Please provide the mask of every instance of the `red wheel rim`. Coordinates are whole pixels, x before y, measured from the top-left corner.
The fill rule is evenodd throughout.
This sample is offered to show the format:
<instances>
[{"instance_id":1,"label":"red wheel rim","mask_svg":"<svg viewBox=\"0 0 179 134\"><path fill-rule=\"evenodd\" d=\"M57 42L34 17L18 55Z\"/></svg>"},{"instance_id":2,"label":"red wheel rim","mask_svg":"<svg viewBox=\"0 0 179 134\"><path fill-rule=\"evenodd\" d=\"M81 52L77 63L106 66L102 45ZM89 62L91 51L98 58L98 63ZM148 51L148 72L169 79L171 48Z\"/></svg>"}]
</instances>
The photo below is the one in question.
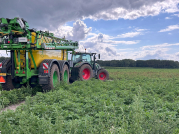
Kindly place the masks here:
<instances>
[{"instance_id":1,"label":"red wheel rim","mask_svg":"<svg viewBox=\"0 0 179 134\"><path fill-rule=\"evenodd\" d=\"M105 80L106 78L106 73L102 72L99 74L99 79L101 80Z\"/></svg>"},{"instance_id":2,"label":"red wheel rim","mask_svg":"<svg viewBox=\"0 0 179 134\"><path fill-rule=\"evenodd\" d=\"M90 78L90 70L86 68L85 68L82 73L82 77L86 80Z\"/></svg>"}]
</instances>

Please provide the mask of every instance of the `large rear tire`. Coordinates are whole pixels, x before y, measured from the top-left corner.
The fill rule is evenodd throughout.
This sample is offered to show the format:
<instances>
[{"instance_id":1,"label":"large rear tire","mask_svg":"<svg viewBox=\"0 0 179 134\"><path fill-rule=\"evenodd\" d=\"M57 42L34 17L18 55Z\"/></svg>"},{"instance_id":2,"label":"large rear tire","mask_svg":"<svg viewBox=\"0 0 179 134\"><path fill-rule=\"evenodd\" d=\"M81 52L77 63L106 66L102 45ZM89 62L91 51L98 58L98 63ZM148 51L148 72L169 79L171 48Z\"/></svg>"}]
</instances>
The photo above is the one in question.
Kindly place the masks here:
<instances>
[{"instance_id":1,"label":"large rear tire","mask_svg":"<svg viewBox=\"0 0 179 134\"><path fill-rule=\"evenodd\" d=\"M32 76L29 80L29 84L31 88L33 88L39 85L38 82L38 76Z\"/></svg>"},{"instance_id":2,"label":"large rear tire","mask_svg":"<svg viewBox=\"0 0 179 134\"><path fill-rule=\"evenodd\" d=\"M7 75L6 78L6 83L1 83L2 87L3 90L7 90L8 91L19 88L23 87L21 86L23 85L19 83L21 82L15 82L12 78L11 80L11 75Z\"/></svg>"},{"instance_id":3,"label":"large rear tire","mask_svg":"<svg viewBox=\"0 0 179 134\"><path fill-rule=\"evenodd\" d=\"M79 70L79 79L83 81L85 80L89 80L93 77L93 73L92 68L87 64L85 64L81 66Z\"/></svg>"},{"instance_id":4,"label":"large rear tire","mask_svg":"<svg viewBox=\"0 0 179 134\"><path fill-rule=\"evenodd\" d=\"M109 79L109 73L104 69L100 69L102 70L99 70L97 74L97 78L100 80L105 81Z\"/></svg>"},{"instance_id":5,"label":"large rear tire","mask_svg":"<svg viewBox=\"0 0 179 134\"><path fill-rule=\"evenodd\" d=\"M3 91L4 90L5 90L9 91L15 89L23 87L22 86L22 84L20 84L20 83L17 78L16 80L11 78L11 75L7 75L6 78L6 83L1 83ZM3 63L8 65L6 65L7 69L7 73L11 73L11 69L10 64L11 64L10 60L7 60Z\"/></svg>"},{"instance_id":6,"label":"large rear tire","mask_svg":"<svg viewBox=\"0 0 179 134\"><path fill-rule=\"evenodd\" d=\"M65 64L62 70L61 75L61 80L67 83L69 83L69 69L67 65Z\"/></svg>"},{"instance_id":7,"label":"large rear tire","mask_svg":"<svg viewBox=\"0 0 179 134\"><path fill-rule=\"evenodd\" d=\"M50 78L48 80L48 84L43 84L42 87L45 92L52 90L54 87L55 89L55 87L59 82L60 84L60 74L58 66L55 64L53 64L50 71Z\"/></svg>"}]
</instances>

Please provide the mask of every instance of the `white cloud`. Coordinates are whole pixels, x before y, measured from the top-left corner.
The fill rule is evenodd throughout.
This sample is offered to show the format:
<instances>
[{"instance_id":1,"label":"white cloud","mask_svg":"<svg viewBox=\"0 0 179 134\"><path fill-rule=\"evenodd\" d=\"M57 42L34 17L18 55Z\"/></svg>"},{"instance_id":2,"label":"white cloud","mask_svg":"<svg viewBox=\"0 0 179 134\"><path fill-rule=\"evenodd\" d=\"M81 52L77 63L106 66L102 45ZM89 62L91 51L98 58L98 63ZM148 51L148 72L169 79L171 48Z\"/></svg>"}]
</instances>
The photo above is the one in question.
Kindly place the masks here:
<instances>
[{"instance_id":1,"label":"white cloud","mask_svg":"<svg viewBox=\"0 0 179 134\"><path fill-rule=\"evenodd\" d=\"M147 30L149 29L142 29L136 28L135 30L139 32L142 32Z\"/></svg>"},{"instance_id":2,"label":"white cloud","mask_svg":"<svg viewBox=\"0 0 179 134\"><path fill-rule=\"evenodd\" d=\"M176 55L175 56L179 57L179 52L178 52L174 54Z\"/></svg>"},{"instance_id":3,"label":"white cloud","mask_svg":"<svg viewBox=\"0 0 179 134\"><path fill-rule=\"evenodd\" d=\"M115 37L111 37L111 39L120 38L132 38L137 36L142 35L144 34L144 30L145 31L148 29L143 29L135 28L133 32L129 32L122 34L118 35Z\"/></svg>"},{"instance_id":4,"label":"white cloud","mask_svg":"<svg viewBox=\"0 0 179 134\"><path fill-rule=\"evenodd\" d=\"M42 29L46 28L50 30L53 30L60 25L62 25L70 21L75 21L79 19L86 18L90 18L96 20L100 19L109 20L117 20L121 18L124 19L135 19L140 17L153 16L157 15L161 13L176 13L179 9L177 8L178 0L105 0L101 1L97 0L78 0L74 2L70 0L53 0L47 1L41 0L38 5L36 0L27 1L29 0L21 0L20 3L16 1L12 0L10 5L8 0L1 2L0 7L0 16L7 18L11 18L15 16L24 18L29 23L31 28L37 28Z\"/></svg>"},{"instance_id":5,"label":"white cloud","mask_svg":"<svg viewBox=\"0 0 179 134\"><path fill-rule=\"evenodd\" d=\"M142 34L139 32L129 32L127 33L116 36L119 38L126 38L130 37L131 38Z\"/></svg>"},{"instance_id":6,"label":"white cloud","mask_svg":"<svg viewBox=\"0 0 179 134\"><path fill-rule=\"evenodd\" d=\"M88 52L93 52L100 53L101 55L101 59L104 60L118 59L120 56L125 55L126 52L122 52L120 51L119 53L119 51L116 47L120 45L132 45L132 44L134 45L140 42L141 41L126 41L124 40L120 41L112 40L118 37L113 37L105 34L99 33L100 34L91 33L88 35L92 35L91 37L87 38L84 40L79 42L80 44L80 45L84 46L85 49L86 47Z\"/></svg>"},{"instance_id":7,"label":"white cloud","mask_svg":"<svg viewBox=\"0 0 179 134\"><path fill-rule=\"evenodd\" d=\"M179 53L173 54L168 54L167 52L170 50L172 50L172 46L179 46L179 43L172 44L166 43L162 43L164 44L153 45L149 45L141 47L136 52L132 52L135 54L133 55L129 54L129 56L133 57L133 59L140 59L144 60L151 59L157 59L170 60L179 61L178 57L177 59L177 54Z\"/></svg>"},{"instance_id":8,"label":"white cloud","mask_svg":"<svg viewBox=\"0 0 179 134\"><path fill-rule=\"evenodd\" d=\"M92 29L91 27L87 28L86 24L82 21L81 20L77 20L73 25L73 27L65 25L64 26L60 26L57 30L53 31L50 32L54 33L57 36L62 38L63 37L64 37L65 35L66 39L77 41L85 39L85 37L89 34Z\"/></svg>"},{"instance_id":9,"label":"white cloud","mask_svg":"<svg viewBox=\"0 0 179 134\"><path fill-rule=\"evenodd\" d=\"M172 19L169 17L165 17L165 19Z\"/></svg>"},{"instance_id":10,"label":"white cloud","mask_svg":"<svg viewBox=\"0 0 179 134\"><path fill-rule=\"evenodd\" d=\"M158 32L163 32L172 31L178 29L179 29L179 25L172 25L168 26L166 29L162 29Z\"/></svg>"},{"instance_id":11,"label":"white cloud","mask_svg":"<svg viewBox=\"0 0 179 134\"><path fill-rule=\"evenodd\" d=\"M172 16L176 16L179 17L179 14L175 14Z\"/></svg>"},{"instance_id":12,"label":"white cloud","mask_svg":"<svg viewBox=\"0 0 179 134\"><path fill-rule=\"evenodd\" d=\"M163 43L163 44L156 45L152 45L142 46L141 48L142 50L151 49L160 49L166 47L175 46L179 46L179 43L171 44L167 43Z\"/></svg>"},{"instance_id":13,"label":"white cloud","mask_svg":"<svg viewBox=\"0 0 179 134\"><path fill-rule=\"evenodd\" d=\"M133 8L129 9L122 7L111 8L94 14L95 15L90 15L86 18L90 18L96 20L102 19L107 20L117 20L121 18L125 19L129 19L131 20L136 19L140 17L153 16L155 16L161 13L174 13L179 11L178 7L177 9L178 0L163 0L165 1L157 2L151 5L149 4L145 4L138 8Z\"/></svg>"},{"instance_id":14,"label":"white cloud","mask_svg":"<svg viewBox=\"0 0 179 134\"><path fill-rule=\"evenodd\" d=\"M79 45L79 49L76 51L84 51L86 47L88 53L89 52L93 52L100 53L101 55L101 59L104 60L110 60L117 59L115 60L128 59L132 59L134 60L141 59L145 60L150 59L161 59L174 60L178 60L178 57L179 53L173 54L168 54L167 52L172 49L172 46L179 46L179 43L176 43L172 44L166 43L155 45L149 45L143 46L139 48L133 48L127 47L129 48L123 48L124 46L128 45L128 46L137 44L141 41L131 40L133 41L119 40L120 38L118 37L134 37L138 35L143 34L148 29L145 29L135 28L133 32L130 32L123 34L115 36L110 36L106 34L100 33L93 33L91 32L91 28L87 27L85 23L82 21L78 21L74 23L73 27L72 27L65 25L58 28L55 33L60 36L63 37L65 34L66 38L71 38L75 40L76 40L80 38ZM75 34L80 31L82 32L78 33L81 35L79 36L75 36ZM134 32L139 33L141 34L128 34L131 33L136 33ZM119 49L120 47L119 48L120 44L123 49ZM66 32L61 32L64 31Z\"/></svg>"}]
</instances>

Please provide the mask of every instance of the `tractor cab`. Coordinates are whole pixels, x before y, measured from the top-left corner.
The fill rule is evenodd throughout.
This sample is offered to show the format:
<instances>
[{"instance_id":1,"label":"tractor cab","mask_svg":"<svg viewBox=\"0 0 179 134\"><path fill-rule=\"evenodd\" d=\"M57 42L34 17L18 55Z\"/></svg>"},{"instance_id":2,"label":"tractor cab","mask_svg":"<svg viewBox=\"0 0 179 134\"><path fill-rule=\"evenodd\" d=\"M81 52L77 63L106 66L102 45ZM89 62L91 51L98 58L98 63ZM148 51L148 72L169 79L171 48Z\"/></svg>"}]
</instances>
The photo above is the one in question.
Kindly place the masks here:
<instances>
[{"instance_id":1,"label":"tractor cab","mask_svg":"<svg viewBox=\"0 0 179 134\"><path fill-rule=\"evenodd\" d=\"M75 66L75 65L83 62L87 62L91 65L94 70L98 69L100 66L95 62L96 56L95 57L96 53L92 53L80 52L73 52L72 55L71 61L73 61L73 66ZM98 54L98 58L100 59L100 54ZM96 65L96 69L95 67Z\"/></svg>"},{"instance_id":2,"label":"tractor cab","mask_svg":"<svg viewBox=\"0 0 179 134\"><path fill-rule=\"evenodd\" d=\"M89 62L87 63L92 64L92 59L91 58L92 54L88 53L84 53L76 52L72 54L72 58L71 61L72 59L74 66L76 63L83 62Z\"/></svg>"}]
</instances>

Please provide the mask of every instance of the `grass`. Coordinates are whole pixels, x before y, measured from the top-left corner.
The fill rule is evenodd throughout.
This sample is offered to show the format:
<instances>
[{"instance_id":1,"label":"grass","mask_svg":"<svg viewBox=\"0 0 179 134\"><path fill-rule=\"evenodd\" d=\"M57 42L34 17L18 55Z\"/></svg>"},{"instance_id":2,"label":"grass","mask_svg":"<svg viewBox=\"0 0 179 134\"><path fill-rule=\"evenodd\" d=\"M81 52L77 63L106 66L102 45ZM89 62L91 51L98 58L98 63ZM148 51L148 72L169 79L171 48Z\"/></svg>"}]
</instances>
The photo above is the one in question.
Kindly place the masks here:
<instances>
[{"instance_id":1,"label":"grass","mask_svg":"<svg viewBox=\"0 0 179 134\"><path fill-rule=\"evenodd\" d=\"M179 132L179 81L179 70L175 69L156 69L146 68L148 69L140 68L141 69L131 68L126 69L124 68L108 68L110 76L110 81L103 82L95 79L88 81L77 81L72 84L66 84L62 83L53 91L46 93L37 92L36 96L30 97L26 97L25 105L18 107L16 112L9 110L0 114L0 131L3 133L74 133L78 134L91 133L132 134L166 134L171 134L169 133L178 134Z\"/></svg>"}]
</instances>

